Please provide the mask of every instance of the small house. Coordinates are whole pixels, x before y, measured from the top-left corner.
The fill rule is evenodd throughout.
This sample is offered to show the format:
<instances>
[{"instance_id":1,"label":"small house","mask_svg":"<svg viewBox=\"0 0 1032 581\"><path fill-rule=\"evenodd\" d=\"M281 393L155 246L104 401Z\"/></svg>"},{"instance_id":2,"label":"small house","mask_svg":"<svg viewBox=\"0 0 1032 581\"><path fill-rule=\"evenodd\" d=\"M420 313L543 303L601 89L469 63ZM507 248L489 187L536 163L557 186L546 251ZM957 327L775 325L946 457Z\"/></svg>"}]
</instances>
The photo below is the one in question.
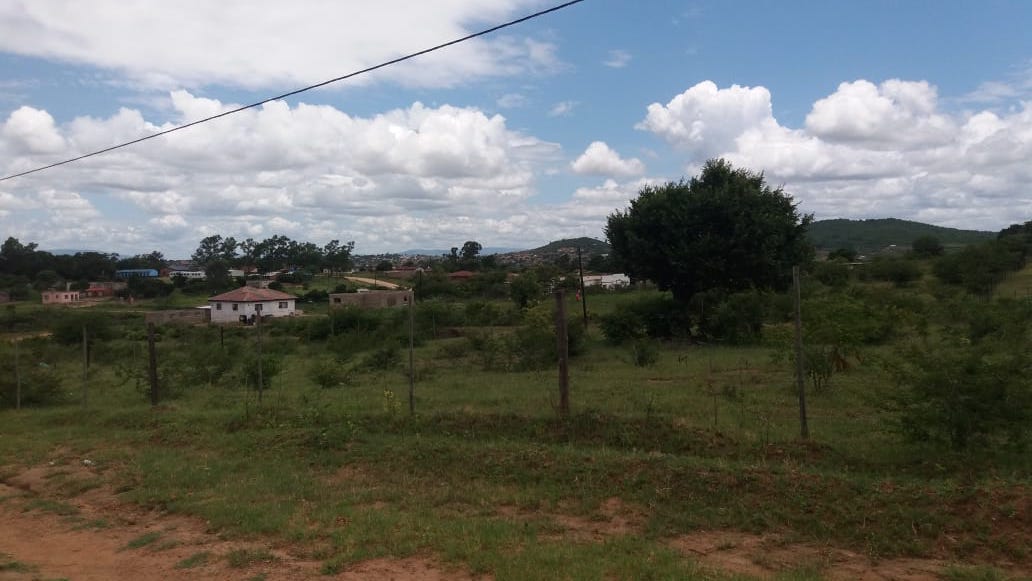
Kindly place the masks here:
<instances>
[{"instance_id":1,"label":"small house","mask_svg":"<svg viewBox=\"0 0 1032 581\"><path fill-rule=\"evenodd\" d=\"M413 290L377 290L368 292L346 293L333 293L329 294L330 309L354 306L364 309L375 309L408 306L414 299Z\"/></svg>"},{"instance_id":2,"label":"small house","mask_svg":"<svg viewBox=\"0 0 1032 581\"><path fill-rule=\"evenodd\" d=\"M42 300L42 304L69 304L78 303L80 300L80 291L64 290L45 290L41 292Z\"/></svg>"},{"instance_id":3,"label":"small house","mask_svg":"<svg viewBox=\"0 0 1032 581\"><path fill-rule=\"evenodd\" d=\"M123 269L115 271L115 278L122 279L127 279L139 277L146 278L155 278L159 276L159 271L155 269Z\"/></svg>"},{"instance_id":4,"label":"small house","mask_svg":"<svg viewBox=\"0 0 1032 581\"><path fill-rule=\"evenodd\" d=\"M211 311L211 322L218 323L252 322L257 316L268 317L279 317L292 316L296 314L296 296L275 290L246 286L216 296L210 297L208 301Z\"/></svg>"}]
</instances>

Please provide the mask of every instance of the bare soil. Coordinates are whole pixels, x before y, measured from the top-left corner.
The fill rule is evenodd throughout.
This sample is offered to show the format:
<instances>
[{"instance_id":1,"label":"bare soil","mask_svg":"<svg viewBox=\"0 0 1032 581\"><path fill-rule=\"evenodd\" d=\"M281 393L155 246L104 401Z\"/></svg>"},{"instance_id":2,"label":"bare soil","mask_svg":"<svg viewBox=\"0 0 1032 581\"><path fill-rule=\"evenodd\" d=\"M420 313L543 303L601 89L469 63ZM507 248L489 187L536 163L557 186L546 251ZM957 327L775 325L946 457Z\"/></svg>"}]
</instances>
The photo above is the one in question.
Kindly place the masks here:
<instances>
[{"instance_id":1,"label":"bare soil","mask_svg":"<svg viewBox=\"0 0 1032 581\"><path fill-rule=\"evenodd\" d=\"M474 579L466 572L447 567L426 556L397 560L377 559L355 564L333 577L322 574L322 562L306 558L293 548L260 541L226 540L211 530L202 519L146 510L123 502L105 485L94 467L78 461L65 464L58 461L24 470L0 483L0 581L28 581L62 578L78 581L107 581L125 579L148 581L186 578L203 581L257 579L290 581L308 579L339 579L381 581L434 581L448 579ZM268 555L272 560L235 568L226 559L230 553L245 550Z\"/></svg>"}]
</instances>

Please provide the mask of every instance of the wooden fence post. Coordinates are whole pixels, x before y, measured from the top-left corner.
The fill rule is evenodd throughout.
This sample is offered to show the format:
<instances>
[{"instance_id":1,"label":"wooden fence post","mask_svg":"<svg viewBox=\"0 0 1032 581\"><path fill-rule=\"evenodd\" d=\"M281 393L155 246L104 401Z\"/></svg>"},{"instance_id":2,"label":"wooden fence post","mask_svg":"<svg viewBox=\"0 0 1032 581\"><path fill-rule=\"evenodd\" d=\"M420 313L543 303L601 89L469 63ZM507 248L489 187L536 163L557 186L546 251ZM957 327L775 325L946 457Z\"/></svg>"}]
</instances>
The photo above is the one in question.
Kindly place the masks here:
<instances>
[{"instance_id":1,"label":"wooden fence post","mask_svg":"<svg viewBox=\"0 0 1032 581\"><path fill-rule=\"evenodd\" d=\"M558 357L560 402L559 409L560 416L565 419L569 416L569 388L567 323L565 303L565 294L563 289L557 289L554 294L556 301L556 330Z\"/></svg>"},{"instance_id":2,"label":"wooden fence post","mask_svg":"<svg viewBox=\"0 0 1032 581\"><path fill-rule=\"evenodd\" d=\"M793 266L792 272L794 291L795 317L795 344L796 378L799 406L800 428L800 435L802 439L809 439L808 421L807 417L804 376L804 358L802 336L801 305L800 275L798 266Z\"/></svg>"},{"instance_id":3,"label":"wooden fence post","mask_svg":"<svg viewBox=\"0 0 1032 581\"><path fill-rule=\"evenodd\" d=\"M152 406L157 406L160 400L157 367L157 363L155 339L155 326L153 322L149 322L147 331L148 349L148 373L150 388L150 398Z\"/></svg>"}]
</instances>

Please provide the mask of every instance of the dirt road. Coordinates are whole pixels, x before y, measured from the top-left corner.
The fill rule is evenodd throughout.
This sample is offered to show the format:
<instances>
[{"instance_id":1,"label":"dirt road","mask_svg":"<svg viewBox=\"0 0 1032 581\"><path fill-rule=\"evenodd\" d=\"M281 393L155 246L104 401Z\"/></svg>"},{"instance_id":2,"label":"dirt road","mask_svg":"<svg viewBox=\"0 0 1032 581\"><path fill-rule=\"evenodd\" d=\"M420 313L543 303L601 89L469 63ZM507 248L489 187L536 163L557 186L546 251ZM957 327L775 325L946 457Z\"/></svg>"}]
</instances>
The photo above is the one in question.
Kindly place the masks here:
<instances>
[{"instance_id":1,"label":"dirt road","mask_svg":"<svg viewBox=\"0 0 1032 581\"><path fill-rule=\"evenodd\" d=\"M402 288L400 285L379 279L360 277L355 277L349 276L344 278L365 284L373 285L377 287L383 287L387 289L398 289Z\"/></svg>"}]
</instances>

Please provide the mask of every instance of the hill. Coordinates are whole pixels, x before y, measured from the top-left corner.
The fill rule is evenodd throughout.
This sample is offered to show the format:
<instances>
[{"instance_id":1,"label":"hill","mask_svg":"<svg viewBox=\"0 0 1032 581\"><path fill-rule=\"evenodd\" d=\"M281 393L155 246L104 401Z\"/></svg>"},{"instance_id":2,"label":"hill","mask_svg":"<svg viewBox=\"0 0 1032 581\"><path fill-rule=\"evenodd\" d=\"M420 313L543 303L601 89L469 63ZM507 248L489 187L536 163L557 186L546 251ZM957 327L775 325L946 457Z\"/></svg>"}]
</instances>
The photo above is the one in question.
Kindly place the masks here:
<instances>
[{"instance_id":1,"label":"hill","mask_svg":"<svg viewBox=\"0 0 1032 581\"><path fill-rule=\"evenodd\" d=\"M983 241L995 237L995 232L956 229L892 218L859 220L837 219L817 221L810 225L808 232L810 239L818 249L831 250L842 248L852 248L860 252L869 252L893 245L909 247L914 240L923 236L935 236L946 246L962 246Z\"/></svg>"},{"instance_id":2,"label":"hill","mask_svg":"<svg viewBox=\"0 0 1032 581\"><path fill-rule=\"evenodd\" d=\"M564 249L575 249L580 246L583 254L587 255L600 254L607 254L611 251L610 247L606 242L596 239L588 237L578 237L580 238L558 240L537 248L527 251L528 252L538 254L552 254L559 253Z\"/></svg>"}]
</instances>

